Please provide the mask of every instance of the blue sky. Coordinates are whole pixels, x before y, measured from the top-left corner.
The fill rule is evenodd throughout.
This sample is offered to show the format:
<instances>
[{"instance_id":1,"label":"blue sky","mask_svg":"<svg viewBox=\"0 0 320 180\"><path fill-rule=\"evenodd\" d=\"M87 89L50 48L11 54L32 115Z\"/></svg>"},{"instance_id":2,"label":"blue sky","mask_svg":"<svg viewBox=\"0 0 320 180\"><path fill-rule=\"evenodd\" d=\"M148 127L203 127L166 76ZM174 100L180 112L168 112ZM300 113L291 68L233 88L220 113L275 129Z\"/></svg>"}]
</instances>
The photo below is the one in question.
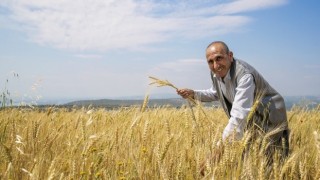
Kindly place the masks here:
<instances>
[{"instance_id":1,"label":"blue sky","mask_svg":"<svg viewBox=\"0 0 320 180\"><path fill-rule=\"evenodd\" d=\"M17 100L24 100L28 98L38 99L63 98L105 98L163 93L175 93L171 88L150 88L148 76L153 76L163 79L167 79L178 87L186 87L196 89L202 89L211 87L209 72L205 59L205 48L211 42L217 40L224 40L233 52L235 57L245 60L254 66L269 82L276 89L284 96L299 95L320 95L320 62L318 56L320 49L320 1L314 0L305 1L291 0L201 0L197 1L193 0L172 1L164 0L80 0L76 1L60 0L0 0L0 78L1 90L6 88L10 90L12 97ZM13 75L18 72L19 78Z\"/></svg>"}]
</instances>

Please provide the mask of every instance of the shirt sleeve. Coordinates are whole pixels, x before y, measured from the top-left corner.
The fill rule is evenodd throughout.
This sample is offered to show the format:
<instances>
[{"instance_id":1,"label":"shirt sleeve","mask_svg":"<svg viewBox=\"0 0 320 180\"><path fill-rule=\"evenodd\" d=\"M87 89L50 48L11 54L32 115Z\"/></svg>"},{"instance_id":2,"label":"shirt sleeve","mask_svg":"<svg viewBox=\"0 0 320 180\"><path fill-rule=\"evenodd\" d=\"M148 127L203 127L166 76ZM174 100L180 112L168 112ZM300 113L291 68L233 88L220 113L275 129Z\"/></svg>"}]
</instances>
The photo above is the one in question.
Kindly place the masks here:
<instances>
[{"instance_id":1,"label":"shirt sleeve","mask_svg":"<svg viewBox=\"0 0 320 180\"><path fill-rule=\"evenodd\" d=\"M254 95L255 85L253 77L251 74L246 74L240 79L237 87L236 88L235 96L234 100L230 114L231 116L228 123L223 132L222 138L224 140L235 132L235 138L236 140L240 140L243 136L245 127L246 127L246 121L247 115L248 115L253 104L254 99Z\"/></svg>"},{"instance_id":2,"label":"shirt sleeve","mask_svg":"<svg viewBox=\"0 0 320 180\"><path fill-rule=\"evenodd\" d=\"M205 90L194 90L194 98L203 102L209 102L218 100L217 92L215 88L213 86L209 89Z\"/></svg>"}]
</instances>

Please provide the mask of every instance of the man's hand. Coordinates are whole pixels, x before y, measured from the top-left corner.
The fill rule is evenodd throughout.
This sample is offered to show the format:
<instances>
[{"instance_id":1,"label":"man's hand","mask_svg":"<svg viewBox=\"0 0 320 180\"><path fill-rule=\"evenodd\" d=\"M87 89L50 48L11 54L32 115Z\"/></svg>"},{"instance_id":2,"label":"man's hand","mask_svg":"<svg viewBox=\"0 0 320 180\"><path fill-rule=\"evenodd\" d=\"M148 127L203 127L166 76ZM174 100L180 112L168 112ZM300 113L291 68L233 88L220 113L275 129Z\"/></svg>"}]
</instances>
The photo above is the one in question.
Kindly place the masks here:
<instances>
[{"instance_id":1,"label":"man's hand","mask_svg":"<svg viewBox=\"0 0 320 180\"><path fill-rule=\"evenodd\" d=\"M177 92L177 94L181 96L186 99L186 98L190 97L190 98L194 99L194 91L190 89L178 89Z\"/></svg>"}]
</instances>

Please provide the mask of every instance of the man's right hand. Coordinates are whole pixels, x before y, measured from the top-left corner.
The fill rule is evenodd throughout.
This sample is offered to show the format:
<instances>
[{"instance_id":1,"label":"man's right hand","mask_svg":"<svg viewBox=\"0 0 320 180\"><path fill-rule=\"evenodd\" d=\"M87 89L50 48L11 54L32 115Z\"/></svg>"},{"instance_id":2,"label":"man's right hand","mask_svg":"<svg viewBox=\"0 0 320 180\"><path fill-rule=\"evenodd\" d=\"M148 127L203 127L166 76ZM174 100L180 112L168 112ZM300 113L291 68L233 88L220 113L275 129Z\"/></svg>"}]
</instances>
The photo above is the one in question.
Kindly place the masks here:
<instances>
[{"instance_id":1,"label":"man's right hand","mask_svg":"<svg viewBox=\"0 0 320 180\"><path fill-rule=\"evenodd\" d=\"M186 99L186 98L190 97L190 98L194 99L194 94L195 94L193 90L189 89L178 89L177 92L177 94L181 96Z\"/></svg>"}]
</instances>

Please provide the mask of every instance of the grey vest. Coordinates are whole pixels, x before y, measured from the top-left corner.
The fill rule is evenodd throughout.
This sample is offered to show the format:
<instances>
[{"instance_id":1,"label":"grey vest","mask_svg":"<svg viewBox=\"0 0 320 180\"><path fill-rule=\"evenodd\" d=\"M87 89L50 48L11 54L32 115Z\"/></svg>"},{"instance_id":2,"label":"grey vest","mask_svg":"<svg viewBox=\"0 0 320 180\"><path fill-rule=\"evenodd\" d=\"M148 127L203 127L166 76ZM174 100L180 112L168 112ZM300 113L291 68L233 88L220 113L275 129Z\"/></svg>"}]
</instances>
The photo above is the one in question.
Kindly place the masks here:
<instances>
[{"instance_id":1,"label":"grey vest","mask_svg":"<svg viewBox=\"0 0 320 180\"><path fill-rule=\"evenodd\" d=\"M256 111L262 115L268 113L267 122L268 129L276 127L283 123L287 128L287 118L285 105L284 100L280 94L276 90L272 88L266 80L250 65L242 60L234 59L232 64L230 68L230 74L231 80L235 88L242 77L246 74L251 74L254 78L255 88L254 95L255 101L260 99L261 104ZM217 91L218 96L221 104L224 110L230 119L230 113L233 102L228 102L224 97L221 89L216 78L211 71L211 76L213 85ZM236 93L235 89L233 92ZM233 93L233 98L235 95Z\"/></svg>"}]
</instances>

